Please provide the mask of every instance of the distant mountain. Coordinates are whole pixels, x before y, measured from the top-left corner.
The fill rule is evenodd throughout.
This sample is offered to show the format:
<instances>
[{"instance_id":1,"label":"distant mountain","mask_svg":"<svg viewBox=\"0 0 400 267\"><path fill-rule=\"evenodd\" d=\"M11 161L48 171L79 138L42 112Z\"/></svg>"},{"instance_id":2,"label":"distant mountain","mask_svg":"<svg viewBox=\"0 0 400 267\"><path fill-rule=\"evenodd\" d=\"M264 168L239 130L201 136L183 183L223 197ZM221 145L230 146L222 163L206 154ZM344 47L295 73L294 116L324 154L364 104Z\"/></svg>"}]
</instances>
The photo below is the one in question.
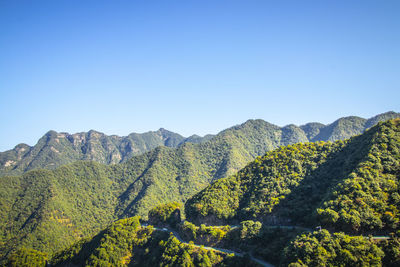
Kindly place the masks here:
<instances>
[{"instance_id":1,"label":"distant mountain","mask_svg":"<svg viewBox=\"0 0 400 267\"><path fill-rule=\"evenodd\" d=\"M313 130L305 132L301 127L290 125L282 128L261 120L250 120L242 124L225 130L209 140L195 144L178 138L170 140L174 145L179 144L176 148L161 146L139 155L133 156L129 159L125 158L123 163L107 165L91 161L79 161L50 170L33 170L17 176L0 176L0 252L7 254L16 248L23 246L40 250L51 254L70 245L77 240L95 233L117 219L137 215L146 216L149 209L158 204L174 201L182 203L214 181L234 174L255 158L277 147L310 140L308 136L319 136L316 132L329 126L320 127L316 124L306 126ZM65 142L72 143L66 138L57 137L58 133L49 133L50 137L40 142L42 149L35 155L46 155L43 151L53 151L42 158L44 166L48 166L54 156L55 144ZM50 140L51 145L46 145L46 140ZM341 124L332 128L339 129ZM19 149L28 148L18 145ZM90 145L95 152L95 145ZM99 154L93 152L93 157Z\"/></svg>"},{"instance_id":2,"label":"distant mountain","mask_svg":"<svg viewBox=\"0 0 400 267\"><path fill-rule=\"evenodd\" d=\"M92 131L73 134L63 133L58 133L54 131L50 131L43 136L35 146L31 147L25 144L19 144L14 149L0 153L0 174L19 174L29 170L39 168L54 169L59 166L79 160L90 160L105 164L112 164L124 162L136 155L142 154L159 146L176 147L185 142L199 143L209 140L210 136L201 137L199 136L192 136L186 139L180 135L161 128L157 131L146 132L142 134L132 133L125 137L121 137L114 135L108 136L103 133L92 130Z\"/></svg>"},{"instance_id":3,"label":"distant mountain","mask_svg":"<svg viewBox=\"0 0 400 267\"><path fill-rule=\"evenodd\" d=\"M355 135L361 134L367 129L373 126L378 123L378 122L400 117L400 113L396 113L391 111L381 114L375 116L369 119L359 118L361 117L352 116L341 118L330 124L326 126L322 124L316 123L311 123L301 126L300 126L306 134L310 142L321 141L333 141L347 139Z\"/></svg>"},{"instance_id":4,"label":"distant mountain","mask_svg":"<svg viewBox=\"0 0 400 267\"><path fill-rule=\"evenodd\" d=\"M210 140L216 135L209 134L202 137L197 135L193 135L183 140L180 144L189 142L192 143L202 143Z\"/></svg>"},{"instance_id":5,"label":"distant mountain","mask_svg":"<svg viewBox=\"0 0 400 267\"><path fill-rule=\"evenodd\" d=\"M201 143L211 140L216 135L207 135L203 137L195 135L186 138L176 133L161 128L157 131L148 132L141 134L133 133L124 137L113 135L109 136L93 130L76 134L60 133L51 130L41 138L35 146L31 147L25 144L19 144L13 149L0 153L0 175L17 175L30 170L39 168L54 169L64 164L71 163L78 160L90 160L105 164L112 164L124 162L136 155L142 154L159 146L177 147L185 143ZM319 123L309 123L303 126L289 125L281 128L277 126L270 124L267 132L275 131L275 135L266 136L267 142L272 145L269 149L282 145L299 142L330 141L345 139L361 133L378 122L393 118L400 117L400 113L388 112L376 116L367 120L359 117L348 117L342 118L326 126ZM267 124L264 120L257 120Z\"/></svg>"}]
</instances>

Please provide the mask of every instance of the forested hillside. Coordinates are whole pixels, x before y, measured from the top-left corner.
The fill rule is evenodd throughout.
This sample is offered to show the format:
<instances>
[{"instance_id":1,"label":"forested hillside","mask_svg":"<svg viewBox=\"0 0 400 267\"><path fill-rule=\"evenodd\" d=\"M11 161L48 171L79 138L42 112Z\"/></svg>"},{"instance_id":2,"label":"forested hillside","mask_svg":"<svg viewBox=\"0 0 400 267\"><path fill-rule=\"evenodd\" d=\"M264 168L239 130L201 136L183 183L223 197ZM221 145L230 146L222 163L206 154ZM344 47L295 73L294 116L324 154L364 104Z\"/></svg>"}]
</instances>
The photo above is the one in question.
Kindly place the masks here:
<instances>
[{"instance_id":1,"label":"forested hillside","mask_svg":"<svg viewBox=\"0 0 400 267\"><path fill-rule=\"evenodd\" d=\"M151 265L166 266L281 266L397 266L400 261L400 239L393 234L389 237L357 236L333 232L323 229L316 231L302 227L294 226L272 226L258 221L244 220L238 225L226 225L222 227L201 225L197 226L187 221L181 221L180 214L180 205L176 203L169 203L152 209L149 213L150 220L141 224L138 216L116 221L93 237L83 239L64 250L60 251L50 258L47 254L36 250L22 248L14 252L9 256L7 261L10 266L45 266L46 261L51 266L146 266Z\"/></svg>"},{"instance_id":2,"label":"forested hillside","mask_svg":"<svg viewBox=\"0 0 400 267\"><path fill-rule=\"evenodd\" d=\"M90 160L105 164L122 163L135 156L151 150L159 146L177 147L185 143L202 143L210 140L215 136L209 135L202 137L195 135L185 138L180 135L161 128L157 131L140 134L134 133L124 137L114 135L108 136L102 133L93 131L72 134L49 131L32 147L25 144L19 144L14 149L0 153L0 175L17 175L29 170L39 168L54 169L59 166L79 160ZM265 141L271 145L270 149L280 146L299 142L330 141L345 139L361 133L366 129L381 121L399 117L399 113L387 112L376 116L367 120L362 118L352 116L339 119L331 124L325 125L318 123L311 123L301 126L289 125L281 128L258 119L266 130L265 135ZM225 131L229 131L241 126L236 126Z\"/></svg>"},{"instance_id":3,"label":"forested hillside","mask_svg":"<svg viewBox=\"0 0 400 267\"><path fill-rule=\"evenodd\" d=\"M32 170L20 176L0 176L0 208L1 252L7 253L17 247L24 246L41 250L50 254L83 237L90 235L103 228L115 219L137 215L147 215L148 210L157 204L175 201L182 203L192 195L205 187L212 181L233 174L248 162L281 144L282 131L277 127L259 120L252 120L222 132L211 140L200 144L185 143L177 148L159 147L151 151L132 158L125 163L107 166L96 162L80 161L51 170ZM271 143L271 136L276 138Z\"/></svg>"},{"instance_id":4,"label":"forested hillside","mask_svg":"<svg viewBox=\"0 0 400 267\"><path fill-rule=\"evenodd\" d=\"M57 254L51 261L53 266L70 266L70 264L81 266L216 266L259 266L250 262L244 258L217 252L212 250L207 250L197 246L181 243L178 239L168 232L157 230L152 226L144 227L140 225L138 217L132 217L115 222L106 229L92 239L84 240L80 241L70 248Z\"/></svg>"},{"instance_id":5,"label":"forested hillside","mask_svg":"<svg viewBox=\"0 0 400 267\"><path fill-rule=\"evenodd\" d=\"M156 165L159 159L166 158L169 163L174 162L173 152L181 151L179 159L186 155L193 155L193 147L205 149L211 144L186 144L178 149L163 148L144 154L139 162L136 157L124 164L107 166L91 162L82 162L62 167L54 171L45 170L28 172L23 176L9 178L4 191L12 198L13 187L25 189L15 194L12 205L2 201L2 212L11 216L2 222L3 241L4 260L17 264L29 259L41 266L46 260L57 266L83 265L94 266L140 266L144 262L164 266L255 265L261 259L282 266L319 266L323 265L342 266L395 266L400 260L398 187L400 175L400 118L380 123L363 134L344 141L307 143L300 143L278 148L259 157L237 173L216 181L187 201L185 211L188 221L180 222L179 201L151 209L154 203L148 205L146 196L136 205L130 205L130 195L147 195L161 193L152 190L152 184L162 184L154 179L149 186L146 179L153 179L167 170ZM172 233L150 225L140 226L138 217L120 220L103 230L113 219L139 213L145 215L150 209L149 222L164 227L170 227ZM145 176L141 192L134 191L129 179L130 175ZM133 189L125 196L112 194L127 186ZM173 192L172 180L164 185L163 192ZM152 175L146 176L147 160L144 156L150 158ZM240 257L232 258L225 253L226 249L237 252ZM218 247L216 250L203 250L199 244ZM30 190L32 180L37 181L38 192ZM57 188L69 188L62 198ZM249 129L249 122L234 131ZM175 171L182 169L184 165L175 165ZM97 231L101 232L92 238L86 238ZM185 239L185 243L176 238L178 234ZM78 175L75 182L69 172ZM136 158L135 167L128 165ZM99 221L95 226L87 221ZM164 199L171 199L166 193ZM161 202L158 198L150 201ZM54 250L47 249L50 244ZM230 140L232 136L225 132Z\"/></svg>"},{"instance_id":6,"label":"forested hillside","mask_svg":"<svg viewBox=\"0 0 400 267\"><path fill-rule=\"evenodd\" d=\"M197 223L234 225L240 223L239 228L217 235L222 237L217 246L235 246L250 251L270 262L282 266L398 266L400 262L399 222L400 218L399 184L400 180L400 119L394 119L377 125L363 134L345 141L298 144L282 147L259 157L236 174L217 181L187 201L185 210L187 219ZM207 240L214 240L210 231L207 235L206 226L197 227L185 222L184 229L194 240L200 233ZM234 231L238 232L239 239L232 239ZM258 220L262 222L243 221L249 219ZM252 238L247 239L248 232Z\"/></svg>"},{"instance_id":7,"label":"forested hillside","mask_svg":"<svg viewBox=\"0 0 400 267\"><path fill-rule=\"evenodd\" d=\"M55 252L67 247L77 240L92 235L105 227L114 220L137 215L147 216L147 212L157 204L175 201L181 203L213 182L223 177L230 177L218 181L186 203L188 217L195 222L221 223L256 218L275 223L318 224L336 229L350 229L355 233L367 229L371 232L397 228L397 198L393 191L397 189L396 171L384 165L383 169L371 161L365 161L366 157L397 159L392 149L395 145L385 142L394 138L381 138L385 144L380 147L371 139L385 127L396 133L395 127L384 124L348 141L332 143L301 143L280 148L259 158L237 174L233 175L250 161L266 152L282 145L290 144L296 140L308 140L307 135L298 127L291 125L281 128L259 120L250 120L243 124L227 129L208 141L197 144L186 142L176 148L160 147L132 158L121 164L106 165L90 161L80 161L51 170L33 170L18 176L0 176L0 249L2 258L19 247L33 248L46 253L51 257ZM378 185L385 191L378 194L373 191L374 183L365 182L368 187L359 199L353 197L361 193L354 191L351 198L358 201L340 201L335 190L346 192L354 174L358 177L366 170L370 171L367 176L379 177ZM370 168L379 170L373 172L365 167L358 170L362 164L372 164ZM383 203L380 207L373 203ZM359 188L357 184L351 188ZM343 203L349 204L342 208Z\"/></svg>"},{"instance_id":8,"label":"forested hillside","mask_svg":"<svg viewBox=\"0 0 400 267\"><path fill-rule=\"evenodd\" d=\"M361 135L345 141L298 144L282 147L258 158L236 174L227 178L221 179L194 196L186 202L186 215L191 220L197 222L230 223L243 220L256 218L272 224L292 224L313 227L320 225L325 228L352 233L370 234L399 231L400 207L399 195L400 161L400 120L396 119L381 123Z\"/></svg>"}]
</instances>

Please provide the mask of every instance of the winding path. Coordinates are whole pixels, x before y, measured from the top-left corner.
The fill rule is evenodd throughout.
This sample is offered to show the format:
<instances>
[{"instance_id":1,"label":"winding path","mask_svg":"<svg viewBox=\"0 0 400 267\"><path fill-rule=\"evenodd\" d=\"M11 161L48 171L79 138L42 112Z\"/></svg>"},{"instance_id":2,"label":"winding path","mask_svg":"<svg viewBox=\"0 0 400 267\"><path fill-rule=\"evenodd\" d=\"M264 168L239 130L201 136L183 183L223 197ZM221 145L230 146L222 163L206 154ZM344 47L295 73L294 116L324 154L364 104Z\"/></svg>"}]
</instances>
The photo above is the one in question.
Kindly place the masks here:
<instances>
[{"instance_id":1,"label":"winding path","mask_svg":"<svg viewBox=\"0 0 400 267\"><path fill-rule=\"evenodd\" d=\"M227 249L219 248L215 247L211 247L194 244L190 244L183 240L180 236L176 231L166 228L167 227L163 228L154 227L154 229L159 231L170 232L182 243L184 243L188 245L192 245L208 250L214 250L220 252L229 254L233 254L237 256L243 257L245 255L242 253L238 252ZM265 267L274 267L276 266L272 264L260 259L254 257L250 254L249 253L250 259Z\"/></svg>"},{"instance_id":2,"label":"winding path","mask_svg":"<svg viewBox=\"0 0 400 267\"><path fill-rule=\"evenodd\" d=\"M207 250L213 250L224 253L231 254L242 257L244 256L244 253L222 248L204 246L195 244L190 244L182 239L179 234L179 233L171 229L166 228L161 228L155 227L153 226L155 230L167 232L171 232L181 243L186 243L184 244L192 245L196 247L200 247ZM282 225L278 226L266 226L269 228L274 228L295 229L299 229L305 231L311 232L314 230L313 229L300 226L291 226ZM250 258L255 262L265 267L274 267L276 266L272 264L265 261L261 259L256 258L251 254L249 254ZM386 240L391 238L388 236L372 236L372 239L377 240ZM240 226L238 225L228 225L232 228L231 229L237 228ZM149 225L145 224L143 226L147 227Z\"/></svg>"}]
</instances>

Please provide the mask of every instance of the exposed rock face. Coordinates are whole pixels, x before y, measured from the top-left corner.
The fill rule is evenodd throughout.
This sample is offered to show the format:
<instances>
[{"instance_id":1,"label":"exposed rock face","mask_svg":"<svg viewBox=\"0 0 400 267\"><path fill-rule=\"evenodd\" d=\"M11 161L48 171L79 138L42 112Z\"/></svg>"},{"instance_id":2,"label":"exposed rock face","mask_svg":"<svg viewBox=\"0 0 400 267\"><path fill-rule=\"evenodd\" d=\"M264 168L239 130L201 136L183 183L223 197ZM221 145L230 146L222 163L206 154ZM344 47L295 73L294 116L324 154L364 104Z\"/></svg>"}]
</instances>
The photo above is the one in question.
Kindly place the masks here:
<instances>
[{"instance_id":1,"label":"exposed rock face","mask_svg":"<svg viewBox=\"0 0 400 267\"><path fill-rule=\"evenodd\" d=\"M41 138L36 145L31 147L25 144L19 144L14 149L0 153L0 174L19 174L26 171L37 168L45 168L52 169L61 165L73 162L77 160L90 160L105 164L112 164L124 162L133 156L138 155L160 146L176 147L186 139L180 135L163 129L157 131L140 134L133 133L124 137L114 135L110 136L104 134L93 130L92 131L73 134L65 133L58 133L54 131L50 131Z\"/></svg>"}]
</instances>

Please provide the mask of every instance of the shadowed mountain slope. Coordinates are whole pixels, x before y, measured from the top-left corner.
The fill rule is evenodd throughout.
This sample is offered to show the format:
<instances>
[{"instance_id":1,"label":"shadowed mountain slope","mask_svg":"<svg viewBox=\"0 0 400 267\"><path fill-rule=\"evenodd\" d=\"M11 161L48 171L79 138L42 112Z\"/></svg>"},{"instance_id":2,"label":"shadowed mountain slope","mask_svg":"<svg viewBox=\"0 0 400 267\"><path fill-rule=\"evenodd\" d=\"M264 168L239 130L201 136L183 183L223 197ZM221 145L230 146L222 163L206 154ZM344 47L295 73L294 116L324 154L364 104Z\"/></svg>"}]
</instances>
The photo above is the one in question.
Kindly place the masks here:
<instances>
[{"instance_id":1,"label":"shadowed mountain slope","mask_svg":"<svg viewBox=\"0 0 400 267\"><path fill-rule=\"evenodd\" d=\"M258 158L236 174L217 181L188 200L185 208L188 219L196 222L219 223L229 223L256 218L270 224L303 225L311 228L318 225L337 231L344 231L350 233L387 233L399 230L400 212L400 201L398 189L400 185L400 119L394 119L377 125L360 135L345 141L308 143L291 145L274 150Z\"/></svg>"}]
</instances>

